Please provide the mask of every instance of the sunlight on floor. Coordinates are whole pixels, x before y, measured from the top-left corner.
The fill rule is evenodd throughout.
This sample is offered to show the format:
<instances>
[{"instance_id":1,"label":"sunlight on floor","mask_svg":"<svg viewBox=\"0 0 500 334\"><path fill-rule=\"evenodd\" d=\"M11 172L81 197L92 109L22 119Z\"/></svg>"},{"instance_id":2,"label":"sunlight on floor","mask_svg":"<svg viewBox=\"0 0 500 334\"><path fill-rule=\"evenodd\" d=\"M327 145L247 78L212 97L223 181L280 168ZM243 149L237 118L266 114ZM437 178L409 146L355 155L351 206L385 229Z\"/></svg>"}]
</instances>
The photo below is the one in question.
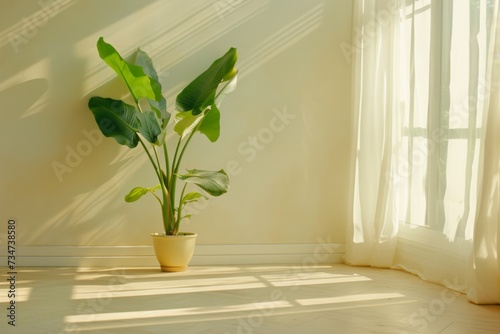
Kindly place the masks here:
<instances>
[{"instance_id":1,"label":"sunlight on floor","mask_svg":"<svg viewBox=\"0 0 500 334\"><path fill-rule=\"evenodd\" d=\"M131 283L126 285L126 291L113 291L113 288L110 289L113 297L129 297L138 296L161 295L174 294L189 293L213 291L223 291L262 288L266 286L262 283L257 283L255 278L248 278L242 277L237 279L232 278L224 279L208 279L196 281L191 280L183 281L179 284L175 284L166 288L161 288L162 283L147 282ZM76 285L73 291L73 299L83 299L92 298L95 293L107 288L104 286L80 286Z\"/></svg>"},{"instance_id":2,"label":"sunlight on floor","mask_svg":"<svg viewBox=\"0 0 500 334\"><path fill-rule=\"evenodd\" d=\"M264 274L262 277L269 280L270 284L277 287L293 286L300 285L310 285L323 284L340 283L353 282L370 281L371 279L367 277L354 275L352 276L330 275L316 275L312 274L305 277L300 278L288 278L284 279L283 277L270 277Z\"/></svg>"},{"instance_id":3,"label":"sunlight on floor","mask_svg":"<svg viewBox=\"0 0 500 334\"><path fill-rule=\"evenodd\" d=\"M417 333L424 320L430 333L440 333L453 323L460 322L471 332L500 326L500 307L480 307L470 304L463 295L452 292L441 286L422 281L417 277L401 271L366 268L355 268L342 265L325 266L271 265L267 266L253 266L189 267L186 272L164 274L155 268L53 268L20 270L18 275L24 279L18 281L19 307L22 317L31 319L29 323L23 323L23 330L27 333L77 332L88 333L144 333L165 332L166 325L171 333L285 333L289 334L322 333L327 328L337 328L339 332L360 334L373 333L372 328L378 328L380 333ZM3 299L6 295L7 281L0 284ZM426 311L434 320L422 319L420 313ZM438 314L433 306L442 305ZM47 308L47 301L51 301L52 306Z\"/></svg>"},{"instance_id":4,"label":"sunlight on floor","mask_svg":"<svg viewBox=\"0 0 500 334\"><path fill-rule=\"evenodd\" d=\"M15 292L16 303L17 302L25 302L29 300L31 292L32 292L32 288L30 288L16 287ZM4 303L9 303L12 299L13 298L9 297L11 294L8 289L0 289L0 302L3 306ZM26 282L16 282L18 285L24 283L28 283Z\"/></svg>"},{"instance_id":5,"label":"sunlight on floor","mask_svg":"<svg viewBox=\"0 0 500 334\"><path fill-rule=\"evenodd\" d=\"M273 308L289 307L293 306L289 302L283 301L279 301L275 302L249 303L248 304L232 305L217 307L207 307L201 308L197 307L161 310L152 310L144 311L97 314L91 317L87 315L66 316L66 321L71 323L78 322L88 322L105 321L139 319L151 318L170 317L191 315L214 314L225 314L231 312L252 311L256 309L266 309Z\"/></svg>"},{"instance_id":6,"label":"sunlight on floor","mask_svg":"<svg viewBox=\"0 0 500 334\"><path fill-rule=\"evenodd\" d=\"M328 310L373 307L375 301L380 305L387 305L393 303L413 303L413 300L395 300L405 298L404 294L394 292L378 293L350 294L332 297L306 298L296 298L290 293L306 289L310 286L323 286L334 287L335 285L365 283L374 280L364 275L354 274L332 273L329 266L308 267L284 266L276 272L277 267L242 267L237 270L233 268L218 268L212 271L208 268L194 268L190 271L169 276L162 274L130 274L130 270L121 270L115 278L114 282L108 282L112 272L88 273L83 271L74 279L80 283L73 286L71 299L83 301L105 299L107 304L114 300L136 300L137 304L147 300L143 298L149 296L157 300L171 298L180 298L183 294L187 300L205 293L216 293L215 297L220 299L207 303L204 297L196 307L175 307L169 302L160 309L141 309L133 311L107 312L92 312L65 316L64 323L76 325L85 330L98 330L133 327L129 322L164 324L171 323L187 323L204 320L214 321L224 319L239 319L244 314L250 312L267 315L278 314L284 315L305 314ZM246 300L252 291L266 291L260 301L244 302L240 299L227 298L234 294Z\"/></svg>"},{"instance_id":7,"label":"sunlight on floor","mask_svg":"<svg viewBox=\"0 0 500 334\"><path fill-rule=\"evenodd\" d=\"M397 293L386 293L382 294L366 294L352 295L339 297L321 298L309 299L297 300L298 304L306 306L315 305L332 304L350 302L358 302L376 300L389 299L405 297L404 295Z\"/></svg>"}]
</instances>

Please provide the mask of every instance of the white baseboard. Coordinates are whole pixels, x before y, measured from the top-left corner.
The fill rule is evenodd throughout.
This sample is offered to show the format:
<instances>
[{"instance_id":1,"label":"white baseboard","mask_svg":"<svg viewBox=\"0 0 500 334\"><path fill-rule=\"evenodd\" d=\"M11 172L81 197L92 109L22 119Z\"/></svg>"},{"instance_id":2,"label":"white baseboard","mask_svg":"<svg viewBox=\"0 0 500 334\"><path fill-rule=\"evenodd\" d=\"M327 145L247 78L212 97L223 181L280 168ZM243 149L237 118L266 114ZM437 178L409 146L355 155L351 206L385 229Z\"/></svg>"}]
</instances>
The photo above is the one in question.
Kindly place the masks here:
<instances>
[{"instance_id":1,"label":"white baseboard","mask_svg":"<svg viewBox=\"0 0 500 334\"><path fill-rule=\"evenodd\" d=\"M345 249L343 244L320 243L316 244L266 244L244 245L197 245L190 265L236 265L281 264L302 264L306 265L342 263ZM16 250L16 267L54 266L59 267L153 267L158 266L152 246L23 246L17 245ZM7 251L6 246L0 246L0 264L7 266Z\"/></svg>"}]
</instances>

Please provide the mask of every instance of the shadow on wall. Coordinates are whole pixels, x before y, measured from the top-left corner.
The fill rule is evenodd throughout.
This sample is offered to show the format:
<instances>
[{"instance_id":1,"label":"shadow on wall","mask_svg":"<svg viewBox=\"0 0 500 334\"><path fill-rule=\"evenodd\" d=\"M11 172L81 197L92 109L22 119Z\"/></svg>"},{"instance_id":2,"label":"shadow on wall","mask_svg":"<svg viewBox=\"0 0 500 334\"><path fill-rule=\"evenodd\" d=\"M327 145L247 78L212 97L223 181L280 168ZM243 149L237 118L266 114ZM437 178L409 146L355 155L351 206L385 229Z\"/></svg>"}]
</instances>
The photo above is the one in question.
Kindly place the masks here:
<instances>
[{"instance_id":1,"label":"shadow on wall","mask_svg":"<svg viewBox=\"0 0 500 334\"><path fill-rule=\"evenodd\" d=\"M124 241L129 245L150 243L144 228L157 229L157 223L126 224L139 216L137 211L125 213L123 197L135 184L128 180L148 163L134 151L121 148L113 140L103 138L86 106L91 94L119 98L126 90L98 57L95 44L99 36L103 36L125 55L131 55L138 45L149 53L159 71L160 81L171 95L167 96L170 111L174 95L206 65L200 61L214 58L233 44L241 43L242 60L238 66L243 78L309 36L321 25L326 4L320 0L289 6L287 1L272 2L268 0L240 1L235 0L191 1L109 1L48 0L29 3L14 2L0 14L6 20L0 20L0 56L11 65L0 72L0 105L9 106L1 111L7 122L1 124L3 132L15 145L6 145L1 149L3 161L7 161L0 180L3 191L0 199L20 223L19 238L23 244L36 245L118 244L123 234L135 235L134 239ZM276 97L269 94L261 100L269 105L269 113L276 107ZM141 203L142 210L157 212L156 202L146 201ZM281 18L275 19L275 13L287 7ZM155 182L152 175L140 183ZM270 73L258 73L269 80ZM251 127L243 137L256 131ZM252 108L247 102L243 108ZM269 114L262 118L268 122ZM234 139L242 138L240 132Z\"/></svg>"},{"instance_id":2,"label":"shadow on wall","mask_svg":"<svg viewBox=\"0 0 500 334\"><path fill-rule=\"evenodd\" d=\"M2 69L0 84L0 101L3 119L0 126L9 143L2 147L3 174L1 178L2 193L0 200L9 210L5 214L16 218L20 223L19 239L22 244L56 244L61 235L73 235L77 238L85 237L84 227L93 209L107 206L107 193L113 193L113 187L105 186L125 162L113 160L120 155L119 150L95 135L96 128L92 118L86 107L86 98L82 98L88 69L88 62L78 46L80 42L105 30L109 26L124 19L154 2L129 2L116 10L117 1L98 2L94 1L48 0L27 3L19 2L9 4L9 9L2 11L2 22L0 26L0 56L10 65ZM97 162L93 165L84 158L91 155ZM87 47L96 55L94 42ZM51 237L47 231L60 230ZM109 228L101 226L101 234ZM96 235L86 237L85 242Z\"/></svg>"}]
</instances>

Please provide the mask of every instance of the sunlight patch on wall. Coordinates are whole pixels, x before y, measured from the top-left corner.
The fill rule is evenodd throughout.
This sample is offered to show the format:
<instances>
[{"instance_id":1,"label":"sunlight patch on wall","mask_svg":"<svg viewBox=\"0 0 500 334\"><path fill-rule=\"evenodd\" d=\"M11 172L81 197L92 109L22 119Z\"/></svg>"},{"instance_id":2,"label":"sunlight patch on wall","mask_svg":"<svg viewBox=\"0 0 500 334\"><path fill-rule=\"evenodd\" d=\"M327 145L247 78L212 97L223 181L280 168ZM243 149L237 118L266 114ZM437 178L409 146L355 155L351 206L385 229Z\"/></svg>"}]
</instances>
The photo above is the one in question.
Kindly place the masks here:
<instances>
[{"instance_id":1,"label":"sunlight patch on wall","mask_svg":"<svg viewBox=\"0 0 500 334\"><path fill-rule=\"evenodd\" d=\"M24 17L20 17L18 22L12 25L6 29L0 32L0 48L9 45L15 53L18 53L20 48L25 44L29 43L31 39L36 38L40 30L41 30L48 24L50 24L50 20L57 16L79 2L79 0L38 0L32 14Z\"/></svg>"},{"instance_id":2,"label":"sunlight patch on wall","mask_svg":"<svg viewBox=\"0 0 500 334\"><path fill-rule=\"evenodd\" d=\"M14 119L23 119L43 111L49 98L48 92L49 90L49 83L47 77L50 77L50 63L49 59L45 58L24 69L11 78L4 78L0 85L0 101L5 105L9 105L9 112L15 111Z\"/></svg>"},{"instance_id":3,"label":"sunlight patch on wall","mask_svg":"<svg viewBox=\"0 0 500 334\"><path fill-rule=\"evenodd\" d=\"M242 61L240 66L243 77L254 71L264 63L269 61L288 48L295 44L309 35L321 25L323 18L324 4L319 4L299 17L292 21L262 42L257 48L253 55L246 60Z\"/></svg>"},{"instance_id":4,"label":"sunlight patch on wall","mask_svg":"<svg viewBox=\"0 0 500 334\"><path fill-rule=\"evenodd\" d=\"M105 212L111 202L112 202L117 191L113 181L108 183L90 192L84 193L74 197L63 210L59 211L56 215L46 221L42 224L41 228L34 230L23 238L24 242L28 244L36 244L36 240L44 233L48 230L56 228L64 228L73 229L82 228L86 222L100 215L100 212ZM125 214L119 216L115 215L112 222L106 222L106 224L102 224L100 229L95 229L91 230L85 229L85 234L79 235L80 241L84 244L89 244L101 235L108 233L121 224L126 220Z\"/></svg>"},{"instance_id":5,"label":"sunlight patch on wall","mask_svg":"<svg viewBox=\"0 0 500 334\"><path fill-rule=\"evenodd\" d=\"M130 30L119 29L131 19L125 18L109 26L107 30L116 32L104 36L105 40L116 46L119 52L125 57L131 54L139 47L148 53L157 68L161 83L168 74L168 70L212 43L228 32L235 29L260 13L266 8L270 0L258 0L254 1L244 1L233 9L230 16L224 17L224 24L221 24L220 12L216 4L207 3L202 6L198 4L183 3L182 12L176 7L176 15L168 15L172 12L169 8L173 4L165 3L159 3L153 4L135 13L139 18L135 24L136 35L148 37L136 38L142 42L139 46L121 45L116 41L125 41L130 39ZM95 45L96 36L92 36L76 43L75 51L93 59L85 73L89 73L84 80L83 91L85 95L116 77L112 71L104 70L106 66L99 61L96 67L97 51L88 49L88 45ZM167 102L171 100L174 94L181 90L186 82L182 82L173 87L168 88ZM163 23L161 27L157 27L159 22ZM149 18L146 20L140 18L142 17ZM158 19L153 18L158 15ZM151 26L152 21L155 25Z\"/></svg>"}]
</instances>

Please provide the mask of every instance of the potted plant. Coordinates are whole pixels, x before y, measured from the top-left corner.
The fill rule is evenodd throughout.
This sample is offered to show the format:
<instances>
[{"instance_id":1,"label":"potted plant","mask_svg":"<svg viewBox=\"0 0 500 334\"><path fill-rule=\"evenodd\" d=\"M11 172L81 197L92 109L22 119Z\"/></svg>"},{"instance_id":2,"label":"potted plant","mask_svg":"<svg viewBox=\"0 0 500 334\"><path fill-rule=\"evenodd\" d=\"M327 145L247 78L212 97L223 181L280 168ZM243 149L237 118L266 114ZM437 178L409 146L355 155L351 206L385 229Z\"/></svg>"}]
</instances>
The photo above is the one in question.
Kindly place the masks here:
<instances>
[{"instance_id":1,"label":"potted plant","mask_svg":"<svg viewBox=\"0 0 500 334\"><path fill-rule=\"evenodd\" d=\"M167 105L158 76L151 59L143 50L137 49L135 63L124 60L114 47L106 42L101 36L96 44L100 58L115 71L118 76L125 84L130 94L130 102L102 97L91 97L88 104L103 135L107 137L113 137L119 144L134 148L140 145L148 158L158 181L157 185L150 187L135 187L125 197L126 202L134 202L147 193L151 193L160 205L163 223L163 233L152 233L154 249L162 271L184 271L194 252L196 233L179 232L182 220L191 218L185 211L186 205L197 201L206 195L219 196L227 192L229 185L229 178L224 170L212 171L193 169L182 172L180 168L182 160L195 133L202 133L213 143L220 137L220 114L219 107L222 99L236 88L237 72L234 66L237 60L236 48L230 48L224 55L213 62L210 67L188 84L178 95L175 102L176 115L172 118L167 109ZM168 132L176 133L177 140L175 149L168 149L166 137ZM194 185L203 190L203 193L188 190L188 184Z\"/></svg>"}]
</instances>

